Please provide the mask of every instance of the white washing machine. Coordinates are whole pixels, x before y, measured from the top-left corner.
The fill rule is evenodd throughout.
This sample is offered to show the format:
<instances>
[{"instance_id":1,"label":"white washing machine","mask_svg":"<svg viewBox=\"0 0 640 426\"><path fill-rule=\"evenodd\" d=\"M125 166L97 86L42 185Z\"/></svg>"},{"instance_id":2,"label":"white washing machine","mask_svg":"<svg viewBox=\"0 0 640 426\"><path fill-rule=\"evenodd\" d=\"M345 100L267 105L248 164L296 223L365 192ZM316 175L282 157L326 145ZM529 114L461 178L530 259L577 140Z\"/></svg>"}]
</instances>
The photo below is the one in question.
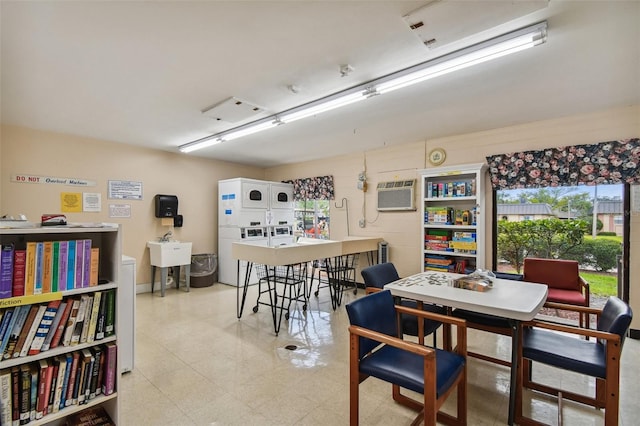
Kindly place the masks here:
<instances>
[{"instance_id":1,"label":"white washing machine","mask_svg":"<svg viewBox=\"0 0 640 426\"><path fill-rule=\"evenodd\" d=\"M243 178L236 178L234 179L222 180L218 182L218 218L219 226L264 226L268 224L268 220L267 213L269 209L270 197L270 182Z\"/></svg>"},{"instance_id":2,"label":"white washing machine","mask_svg":"<svg viewBox=\"0 0 640 426\"><path fill-rule=\"evenodd\" d=\"M281 225L294 225L295 218L293 194L293 184L281 183L270 183L270 203L269 207L270 211L268 225L280 226Z\"/></svg>"},{"instance_id":3,"label":"white washing machine","mask_svg":"<svg viewBox=\"0 0 640 426\"><path fill-rule=\"evenodd\" d=\"M232 243L238 242L267 247L269 246L269 235L267 227L222 227L218 229L219 234L218 257L218 282L225 284L236 286L238 282L237 270L238 264L237 260L232 257ZM240 284L244 284L244 279L247 267L247 262L240 261ZM253 267L249 284L257 284L258 280L255 267Z\"/></svg>"},{"instance_id":4,"label":"white washing machine","mask_svg":"<svg viewBox=\"0 0 640 426\"><path fill-rule=\"evenodd\" d=\"M283 245L289 245L294 243L295 239L293 231L293 225L278 225L269 227L269 234L270 238L269 242L269 246L272 247Z\"/></svg>"}]
</instances>

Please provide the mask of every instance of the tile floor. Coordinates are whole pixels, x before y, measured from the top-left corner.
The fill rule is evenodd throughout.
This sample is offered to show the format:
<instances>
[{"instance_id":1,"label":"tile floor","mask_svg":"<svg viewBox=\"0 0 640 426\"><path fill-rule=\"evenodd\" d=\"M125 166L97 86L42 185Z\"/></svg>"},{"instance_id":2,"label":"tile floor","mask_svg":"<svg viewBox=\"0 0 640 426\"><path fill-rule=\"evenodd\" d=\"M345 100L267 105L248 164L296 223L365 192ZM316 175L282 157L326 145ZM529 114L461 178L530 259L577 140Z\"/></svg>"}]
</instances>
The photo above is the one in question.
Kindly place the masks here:
<instances>
[{"instance_id":1,"label":"tile floor","mask_svg":"<svg viewBox=\"0 0 640 426\"><path fill-rule=\"evenodd\" d=\"M138 294L137 299L137 332L135 369L122 376L119 389L120 403L120 426L152 425L347 425L349 409L348 384L348 320L344 306L332 311L327 289L322 289L319 298L312 296L306 314L298 306L282 326L279 336L275 336L268 307L261 306L257 314L252 312L257 291L256 286L250 287L248 301L242 320L236 319L236 288L215 283L209 288L192 288L190 293L169 289L164 299L157 293ZM469 358L468 383L469 425L506 425L509 382L508 368ZM361 385L361 425L409 425L416 413L394 403L390 395L390 385L371 378ZM636 425L640 409L637 404L640 342L627 339L622 358L620 417L622 425ZM469 330L469 347L490 354L500 354L508 359L510 352L510 338ZM603 425L602 412L565 400L563 412L565 425ZM535 411L534 418L557 425L557 408L553 399L527 393L527 412ZM594 384L572 375L541 367L534 369L534 375L542 374L554 383L581 389ZM356 296L346 291L343 304L365 293L361 290ZM290 343L299 347L294 352L283 348Z\"/></svg>"}]
</instances>

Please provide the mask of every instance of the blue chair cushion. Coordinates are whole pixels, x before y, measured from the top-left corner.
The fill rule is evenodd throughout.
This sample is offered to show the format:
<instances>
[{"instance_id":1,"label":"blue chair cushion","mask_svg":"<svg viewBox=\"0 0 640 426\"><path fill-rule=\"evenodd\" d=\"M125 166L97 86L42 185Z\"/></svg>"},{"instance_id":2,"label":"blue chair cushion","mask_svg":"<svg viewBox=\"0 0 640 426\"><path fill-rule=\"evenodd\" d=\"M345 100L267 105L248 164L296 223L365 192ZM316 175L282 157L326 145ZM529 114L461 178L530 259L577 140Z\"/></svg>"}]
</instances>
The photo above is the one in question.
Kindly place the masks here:
<instances>
[{"instance_id":1,"label":"blue chair cushion","mask_svg":"<svg viewBox=\"0 0 640 426\"><path fill-rule=\"evenodd\" d=\"M401 325L403 333L412 336L418 336L418 322L416 316L405 314L401 314ZM443 324L439 321L424 319L424 335L426 336L431 334L439 328ZM430 304L423 304L423 311L427 311L444 315L447 315L446 308ZM401 306L418 309L417 302L413 300L402 299L400 304Z\"/></svg>"},{"instance_id":2,"label":"blue chair cushion","mask_svg":"<svg viewBox=\"0 0 640 426\"><path fill-rule=\"evenodd\" d=\"M424 358L419 355L387 345L370 354L360 361L360 372L366 375L379 378L390 383L397 384L402 387L420 393L424 393ZM460 355L435 348L436 354L436 386L437 398L444 394L452 385L465 364L465 359Z\"/></svg>"},{"instance_id":3,"label":"blue chair cushion","mask_svg":"<svg viewBox=\"0 0 640 426\"><path fill-rule=\"evenodd\" d=\"M478 324L485 326L500 328L510 328L511 327L508 319L503 317L480 313L470 311L461 309L455 309L452 314L452 316L468 321L469 323Z\"/></svg>"},{"instance_id":4,"label":"blue chair cushion","mask_svg":"<svg viewBox=\"0 0 640 426\"><path fill-rule=\"evenodd\" d=\"M525 327L523 337L523 357L535 361L563 369L595 377L606 378L606 349L604 345L594 340L585 340L546 330Z\"/></svg>"}]
</instances>

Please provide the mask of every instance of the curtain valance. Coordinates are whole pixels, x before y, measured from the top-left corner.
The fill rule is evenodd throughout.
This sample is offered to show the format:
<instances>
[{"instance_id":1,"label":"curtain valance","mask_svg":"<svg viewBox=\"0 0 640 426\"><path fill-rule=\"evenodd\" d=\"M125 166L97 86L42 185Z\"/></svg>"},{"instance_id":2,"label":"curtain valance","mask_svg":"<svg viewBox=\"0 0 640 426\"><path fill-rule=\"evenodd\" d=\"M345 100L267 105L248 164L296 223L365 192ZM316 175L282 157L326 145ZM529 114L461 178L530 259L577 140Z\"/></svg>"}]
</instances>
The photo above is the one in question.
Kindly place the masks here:
<instances>
[{"instance_id":1,"label":"curtain valance","mask_svg":"<svg viewBox=\"0 0 640 426\"><path fill-rule=\"evenodd\" d=\"M577 145L496 155L486 157L494 189L505 189L564 186L629 183L631 184L640 182L640 175L638 167L640 160L640 138L581 145Z\"/></svg>"},{"instance_id":2,"label":"curtain valance","mask_svg":"<svg viewBox=\"0 0 640 426\"><path fill-rule=\"evenodd\" d=\"M335 200L333 176L330 176L326 176L312 177L282 181L286 183L292 183L294 186L294 201L315 200Z\"/></svg>"}]
</instances>

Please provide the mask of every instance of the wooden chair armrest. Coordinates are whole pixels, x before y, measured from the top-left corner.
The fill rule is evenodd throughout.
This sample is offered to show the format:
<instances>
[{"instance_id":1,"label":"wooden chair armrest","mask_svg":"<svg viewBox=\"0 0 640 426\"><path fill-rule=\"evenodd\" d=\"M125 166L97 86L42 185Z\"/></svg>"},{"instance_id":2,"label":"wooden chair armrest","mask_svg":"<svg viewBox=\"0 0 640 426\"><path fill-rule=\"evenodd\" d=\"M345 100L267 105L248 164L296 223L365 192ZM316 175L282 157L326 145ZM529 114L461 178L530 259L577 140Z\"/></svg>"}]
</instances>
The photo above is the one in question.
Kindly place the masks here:
<instances>
[{"instance_id":1,"label":"wooden chair armrest","mask_svg":"<svg viewBox=\"0 0 640 426\"><path fill-rule=\"evenodd\" d=\"M581 313L593 314L598 316L602 313L602 309L576 305L572 305L554 302L545 302L544 307L548 308L565 310L570 311Z\"/></svg>"},{"instance_id":2,"label":"wooden chair armrest","mask_svg":"<svg viewBox=\"0 0 640 426\"><path fill-rule=\"evenodd\" d=\"M579 277L579 282L581 289L588 298L590 293L590 288L589 284L585 279L580 276Z\"/></svg>"},{"instance_id":3,"label":"wooden chair armrest","mask_svg":"<svg viewBox=\"0 0 640 426\"><path fill-rule=\"evenodd\" d=\"M370 294L378 292L384 290L376 287L365 287L365 294Z\"/></svg>"},{"instance_id":4,"label":"wooden chair armrest","mask_svg":"<svg viewBox=\"0 0 640 426\"><path fill-rule=\"evenodd\" d=\"M399 349L408 351L424 357L435 357L435 350L432 348L412 342L403 340L399 338L391 336L358 326L351 325L349 328L349 333L373 340L395 347Z\"/></svg>"},{"instance_id":5,"label":"wooden chair armrest","mask_svg":"<svg viewBox=\"0 0 640 426\"><path fill-rule=\"evenodd\" d=\"M620 340L620 336L616 334L602 331L582 328L555 323L536 320L523 322L521 327L534 327L557 331L582 336L591 337L616 342Z\"/></svg>"}]
</instances>

